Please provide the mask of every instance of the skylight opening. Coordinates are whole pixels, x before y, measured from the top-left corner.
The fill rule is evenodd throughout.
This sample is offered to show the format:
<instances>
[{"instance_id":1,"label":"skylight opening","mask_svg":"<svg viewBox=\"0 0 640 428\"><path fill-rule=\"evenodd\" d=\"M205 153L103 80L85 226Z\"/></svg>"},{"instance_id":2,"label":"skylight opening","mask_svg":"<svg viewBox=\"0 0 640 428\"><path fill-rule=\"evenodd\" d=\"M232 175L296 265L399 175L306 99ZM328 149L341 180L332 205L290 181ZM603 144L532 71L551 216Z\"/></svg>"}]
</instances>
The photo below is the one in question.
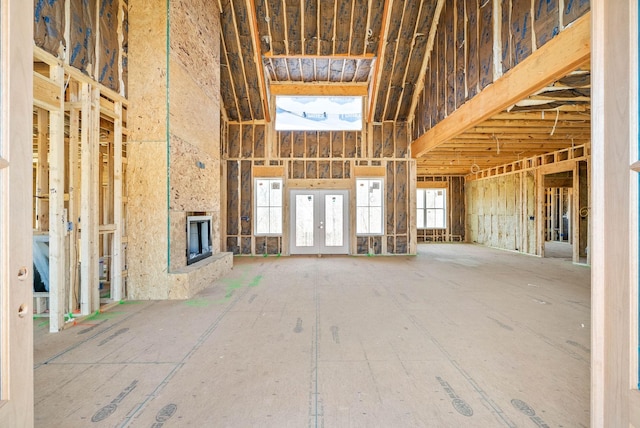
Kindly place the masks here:
<instances>
[{"instance_id":1,"label":"skylight opening","mask_svg":"<svg viewBox=\"0 0 640 428\"><path fill-rule=\"evenodd\" d=\"M362 118L363 112L362 97L358 96L276 96L276 105L275 129L279 131L358 131L362 130L363 122Z\"/></svg>"}]
</instances>

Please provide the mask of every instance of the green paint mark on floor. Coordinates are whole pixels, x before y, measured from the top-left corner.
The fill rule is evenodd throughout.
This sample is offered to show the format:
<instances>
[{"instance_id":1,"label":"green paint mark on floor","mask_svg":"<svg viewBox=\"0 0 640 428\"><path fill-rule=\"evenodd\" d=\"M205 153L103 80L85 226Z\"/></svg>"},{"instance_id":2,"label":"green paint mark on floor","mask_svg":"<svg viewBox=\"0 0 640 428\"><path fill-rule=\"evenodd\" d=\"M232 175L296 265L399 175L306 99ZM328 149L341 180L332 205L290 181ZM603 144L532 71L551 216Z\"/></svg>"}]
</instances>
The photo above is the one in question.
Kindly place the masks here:
<instances>
[{"instance_id":1,"label":"green paint mark on floor","mask_svg":"<svg viewBox=\"0 0 640 428\"><path fill-rule=\"evenodd\" d=\"M41 327L49 325L49 321L42 321L44 322L40 322L38 325L38 327Z\"/></svg>"},{"instance_id":2,"label":"green paint mark on floor","mask_svg":"<svg viewBox=\"0 0 640 428\"><path fill-rule=\"evenodd\" d=\"M194 299L186 300L184 303L185 305L193 307L206 307L210 306L211 302L209 300L201 298L202 299Z\"/></svg>"},{"instance_id":3,"label":"green paint mark on floor","mask_svg":"<svg viewBox=\"0 0 640 428\"><path fill-rule=\"evenodd\" d=\"M123 305L127 305L142 304L142 301L128 300L122 300L118 302L120 303L118 304Z\"/></svg>"},{"instance_id":4,"label":"green paint mark on floor","mask_svg":"<svg viewBox=\"0 0 640 428\"><path fill-rule=\"evenodd\" d=\"M257 275L259 276L254 277L252 281L248 284L248 287L254 287L258 286L260 282L262 279L262 275Z\"/></svg>"}]
</instances>

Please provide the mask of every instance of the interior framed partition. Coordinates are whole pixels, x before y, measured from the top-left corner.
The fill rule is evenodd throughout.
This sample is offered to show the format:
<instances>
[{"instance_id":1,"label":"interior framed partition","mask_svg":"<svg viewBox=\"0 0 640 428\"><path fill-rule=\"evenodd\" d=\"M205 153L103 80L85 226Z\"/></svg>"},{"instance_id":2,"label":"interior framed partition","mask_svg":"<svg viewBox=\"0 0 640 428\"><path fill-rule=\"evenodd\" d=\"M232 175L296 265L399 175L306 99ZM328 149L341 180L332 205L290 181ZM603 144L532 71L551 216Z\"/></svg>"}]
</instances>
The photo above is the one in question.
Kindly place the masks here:
<instances>
[{"instance_id":1,"label":"interior framed partition","mask_svg":"<svg viewBox=\"0 0 640 428\"><path fill-rule=\"evenodd\" d=\"M49 315L50 332L60 331L75 315L87 315L98 310L101 304L118 301L126 297L126 250L127 246L126 223L127 200L125 184L126 176L126 144L128 132L126 125L127 102L125 98L47 53L36 47L34 53L34 99L33 179L34 197L33 224L35 234L48 237L48 265L37 267L41 277L47 276L48 280L45 289L35 295L37 315Z\"/></svg>"}]
</instances>

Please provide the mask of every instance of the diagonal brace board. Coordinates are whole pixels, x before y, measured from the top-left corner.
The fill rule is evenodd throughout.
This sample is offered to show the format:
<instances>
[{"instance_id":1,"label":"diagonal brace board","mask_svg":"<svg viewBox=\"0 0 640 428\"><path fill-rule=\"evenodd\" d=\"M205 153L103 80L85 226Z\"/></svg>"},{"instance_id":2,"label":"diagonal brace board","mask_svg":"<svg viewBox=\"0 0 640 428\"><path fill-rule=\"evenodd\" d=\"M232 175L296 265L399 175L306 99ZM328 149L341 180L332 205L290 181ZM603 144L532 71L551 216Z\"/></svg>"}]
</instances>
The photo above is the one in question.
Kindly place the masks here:
<instances>
[{"instance_id":1,"label":"diagonal brace board","mask_svg":"<svg viewBox=\"0 0 640 428\"><path fill-rule=\"evenodd\" d=\"M590 32L591 13L588 12L563 31L473 98L468 101L442 121L411 143L412 156L416 158L424 155L444 143L505 109L570 72L588 60L590 56Z\"/></svg>"}]
</instances>

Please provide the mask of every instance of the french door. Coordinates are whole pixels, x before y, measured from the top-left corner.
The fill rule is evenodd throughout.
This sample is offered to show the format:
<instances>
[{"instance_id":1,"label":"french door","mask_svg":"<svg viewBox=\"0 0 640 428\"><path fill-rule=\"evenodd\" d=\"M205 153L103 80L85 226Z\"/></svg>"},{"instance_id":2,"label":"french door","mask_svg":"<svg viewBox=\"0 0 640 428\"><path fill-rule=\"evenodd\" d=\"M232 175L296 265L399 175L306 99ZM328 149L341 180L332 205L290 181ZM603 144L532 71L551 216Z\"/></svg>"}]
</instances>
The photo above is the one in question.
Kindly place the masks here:
<instances>
[{"instance_id":1,"label":"french door","mask_svg":"<svg viewBox=\"0 0 640 428\"><path fill-rule=\"evenodd\" d=\"M290 202L291 210L290 214L291 234L290 250L291 254L349 254L348 226L349 222L348 209L348 190L292 190L290 194Z\"/></svg>"}]
</instances>

